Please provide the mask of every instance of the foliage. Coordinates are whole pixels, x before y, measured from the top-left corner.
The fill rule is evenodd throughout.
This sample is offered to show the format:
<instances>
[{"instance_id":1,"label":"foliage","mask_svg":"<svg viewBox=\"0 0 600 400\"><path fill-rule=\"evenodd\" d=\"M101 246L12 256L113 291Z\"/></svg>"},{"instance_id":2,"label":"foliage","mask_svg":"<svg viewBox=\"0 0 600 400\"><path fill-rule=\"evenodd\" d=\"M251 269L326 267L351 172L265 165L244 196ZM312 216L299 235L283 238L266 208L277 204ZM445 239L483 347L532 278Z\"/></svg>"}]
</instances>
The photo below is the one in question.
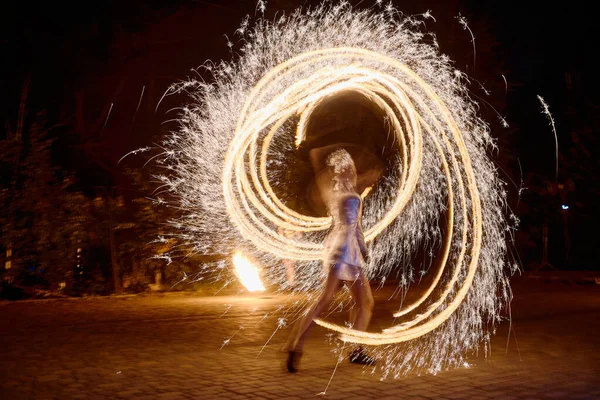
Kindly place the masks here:
<instances>
[{"instance_id":1,"label":"foliage","mask_svg":"<svg viewBox=\"0 0 600 400\"><path fill-rule=\"evenodd\" d=\"M22 136L11 136L1 141L0 145L4 150L0 155L0 162L3 172L0 190L0 204L3 210L0 222L2 229L0 240L4 264L2 270L3 280L20 285L36 284L51 288L63 288L71 287L75 280L77 248L85 247L88 241L87 231L91 223L90 212L90 202L82 193L74 189L74 179L70 174L53 165L51 129L47 124L44 113L39 113L24 132Z\"/></svg>"},{"instance_id":2,"label":"foliage","mask_svg":"<svg viewBox=\"0 0 600 400\"><path fill-rule=\"evenodd\" d=\"M185 265L172 259L169 254L177 244L170 234L171 226L167 223L174 211L160 202L159 198L152 198L153 192L150 167L143 169L126 169L125 174L130 178L134 192L129 201L129 229L120 236L119 249L120 258L126 261L124 265L124 286L128 289L134 291L145 290L150 283L159 283L172 284L179 280L187 269Z\"/></svg>"}]
</instances>

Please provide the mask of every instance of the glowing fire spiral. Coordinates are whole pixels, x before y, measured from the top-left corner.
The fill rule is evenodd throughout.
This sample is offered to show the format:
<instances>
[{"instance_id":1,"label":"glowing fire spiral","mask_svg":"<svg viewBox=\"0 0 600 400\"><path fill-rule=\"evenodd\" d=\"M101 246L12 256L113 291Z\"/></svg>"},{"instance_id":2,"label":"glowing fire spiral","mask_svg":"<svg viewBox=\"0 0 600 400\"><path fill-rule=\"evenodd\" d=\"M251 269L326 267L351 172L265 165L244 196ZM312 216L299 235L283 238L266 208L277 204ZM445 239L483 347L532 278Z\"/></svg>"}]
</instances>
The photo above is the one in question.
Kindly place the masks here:
<instances>
[{"instance_id":1,"label":"glowing fire spiral","mask_svg":"<svg viewBox=\"0 0 600 400\"><path fill-rule=\"evenodd\" d=\"M365 198L363 221L371 251L368 276L385 277L400 267L400 287L405 291L418 275L433 275L430 284L416 300L402 307L393 315L403 320L379 333L362 332L320 320L316 322L342 334L342 340L376 346L384 371L398 375L423 366L431 371L464 364L464 354L487 342L500 317L501 309L509 299L505 236L508 226L502 211L505 195L493 164L485 150L495 145L486 124L476 116L476 105L467 95L465 75L453 69L448 59L423 40L424 34L416 30L418 19L401 17L392 7L380 12L353 10L346 2L282 16L273 23L259 19L251 30L246 23L239 29L245 40L240 57L235 62L205 65L214 75L213 83L189 81L173 88L190 93L195 101L183 110L180 130L163 143L166 150L163 160L172 175L161 177L166 186L178 199L183 216L173 223L182 239L194 247L194 252L230 254L242 246L264 265L263 278L273 286L282 285L285 279L281 258L297 260L301 291L320 286L322 240L331 223L330 218L309 217L287 206L274 190L287 184L276 171L289 167L286 157L306 140L308 121L323 102L351 92L368 100L381 112L390 130L397 153L386 176ZM427 256L422 265L413 265L411 257L422 249ZM304 233L300 239L279 234L280 228Z\"/></svg>"}]
</instances>

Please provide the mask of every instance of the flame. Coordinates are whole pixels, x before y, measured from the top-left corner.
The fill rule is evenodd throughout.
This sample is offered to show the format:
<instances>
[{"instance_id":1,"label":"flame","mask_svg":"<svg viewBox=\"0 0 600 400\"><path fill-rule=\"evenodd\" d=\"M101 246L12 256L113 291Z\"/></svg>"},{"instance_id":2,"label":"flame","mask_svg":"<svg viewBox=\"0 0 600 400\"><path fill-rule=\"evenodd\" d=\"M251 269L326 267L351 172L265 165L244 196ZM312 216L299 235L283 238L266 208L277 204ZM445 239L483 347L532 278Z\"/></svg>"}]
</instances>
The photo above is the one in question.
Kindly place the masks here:
<instances>
[{"instance_id":1,"label":"flame","mask_svg":"<svg viewBox=\"0 0 600 400\"><path fill-rule=\"evenodd\" d=\"M371 191L372 190L374 185L371 185L364 189L362 193L361 194L361 198L363 198L364 199Z\"/></svg>"},{"instance_id":2,"label":"flame","mask_svg":"<svg viewBox=\"0 0 600 400\"><path fill-rule=\"evenodd\" d=\"M236 274L244 286L250 291L264 291L266 290L262 283L258 273L258 269L245 257L239 251L233 256L233 261L235 268Z\"/></svg>"}]
</instances>

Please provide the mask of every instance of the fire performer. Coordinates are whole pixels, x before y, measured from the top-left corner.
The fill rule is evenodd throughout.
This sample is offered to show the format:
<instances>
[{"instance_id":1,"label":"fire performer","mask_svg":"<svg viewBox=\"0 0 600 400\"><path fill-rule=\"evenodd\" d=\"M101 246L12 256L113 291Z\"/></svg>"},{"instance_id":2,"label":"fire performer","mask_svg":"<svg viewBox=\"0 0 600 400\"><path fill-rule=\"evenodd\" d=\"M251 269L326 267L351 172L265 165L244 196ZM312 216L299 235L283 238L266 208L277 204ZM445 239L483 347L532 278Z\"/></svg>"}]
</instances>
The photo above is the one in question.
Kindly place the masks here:
<instances>
[{"instance_id":1,"label":"fire performer","mask_svg":"<svg viewBox=\"0 0 600 400\"><path fill-rule=\"evenodd\" d=\"M364 271L364 267L368 261L368 252L364 239L361 222L362 216L362 200L359 194L367 187L373 185L383 171L376 164L372 164L369 171L358 176L354 160L347 150L342 147L333 150L329 147L314 149L310 152L311 161L316 170L324 153L328 155L325 160L326 167L317 175L316 183L321 197L333 219L333 226L325 241L324 266L328 271L323 290L318 300L295 326L289 337L286 350L288 354L286 366L289 372L297 372L300 359L302 355L304 341L310 328L314 323L314 318L318 317L329 305L343 284L347 285L358 309L353 322L353 329L365 331L371 319L374 301L369 282ZM352 363L374 365L375 359L367 355L361 346L352 351L349 358Z\"/></svg>"}]
</instances>

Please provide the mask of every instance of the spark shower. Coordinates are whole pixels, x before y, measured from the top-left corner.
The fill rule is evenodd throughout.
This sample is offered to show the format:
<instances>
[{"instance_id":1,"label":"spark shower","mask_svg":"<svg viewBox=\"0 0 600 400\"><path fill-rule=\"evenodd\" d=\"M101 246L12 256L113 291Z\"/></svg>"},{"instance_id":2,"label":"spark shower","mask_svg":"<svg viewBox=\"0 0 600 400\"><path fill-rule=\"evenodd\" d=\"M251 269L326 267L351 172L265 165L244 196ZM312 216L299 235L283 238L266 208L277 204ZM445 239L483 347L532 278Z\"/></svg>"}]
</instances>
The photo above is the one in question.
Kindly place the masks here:
<instances>
[{"instance_id":1,"label":"spark shower","mask_svg":"<svg viewBox=\"0 0 600 400\"><path fill-rule=\"evenodd\" d=\"M331 219L301 212L282 196L293 183L281 172L291 168L290 157L308 141L310 120L322 105L350 92L367 100L382 116L394 151L383 179L365 196L363 222L371 253L367 274L371 280L399 279L399 290L406 291L427 274L429 284L411 304L398 303L397 312L390 316L389 327L380 332L362 332L324 320L316 322L340 334L342 341L372 345L384 375L397 377L422 368L431 372L466 365L466 355L482 347L487 350L489 341L510 299L509 274L513 268L507 260L507 235L512 228L504 215L506 194L488 152L496 147L488 126L477 114L477 105L468 94L468 76L454 68L449 58L439 52L434 34L423 30L430 13L407 17L393 7L376 5L360 11L345 2L326 2L314 8L297 10L287 15L279 12L273 20L244 21L236 33L242 44L230 61L204 63L213 80L189 80L172 86L171 92L187 93L191 101L181 110L178 127L161 145L165 151L159 159L166 172L159 178L182 212L172 223L175 235L196 253L232 255L241 250L261 264L264 284L274 291L286 289L286 271L281 259L297 260L297 293L312 293L322 282L321 250ZM301 232L301 238L280 235L282 229ZM223 263L203 267L203 273L225 268ZM415 262L415 254L425 254L423 261Z\"/></svg>"}]
</instances>

